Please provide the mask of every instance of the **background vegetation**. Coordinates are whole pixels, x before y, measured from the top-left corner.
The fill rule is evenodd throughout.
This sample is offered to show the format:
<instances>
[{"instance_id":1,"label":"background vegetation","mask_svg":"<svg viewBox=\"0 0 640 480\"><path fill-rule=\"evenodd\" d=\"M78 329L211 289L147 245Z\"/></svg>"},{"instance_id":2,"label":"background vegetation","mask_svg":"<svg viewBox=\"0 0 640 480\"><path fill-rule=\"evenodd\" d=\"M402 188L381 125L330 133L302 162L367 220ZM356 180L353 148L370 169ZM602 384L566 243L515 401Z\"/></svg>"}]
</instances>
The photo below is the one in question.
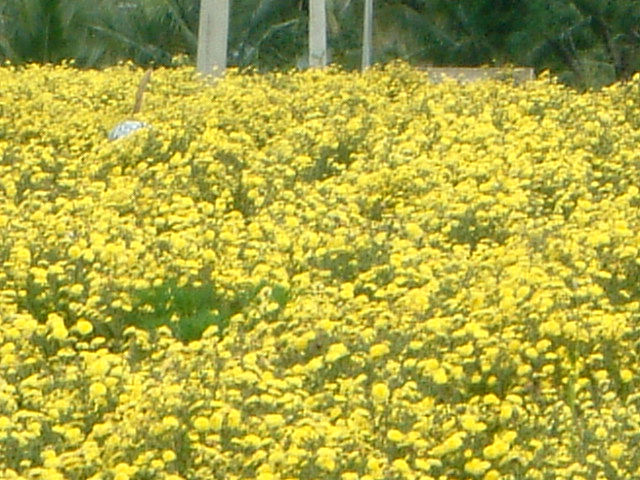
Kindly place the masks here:
<instances>
[{"instance_id":1,"label":"background vegetation","mask_svg":"<svg viewBox=\"0 0 640 480\"><path fill-rule=\"evenodd\" d=\"M640 4L633 0L558 0L377 0L375 6L375 60L384 62L398 57L413 64L443 66L451 65L466 66L512 64L550 70L564 82L580 88L597 87L627 78L640 69ZM5 0L0 7L0 58L16 64L28 62L58 62L72 57L82 67L103 67L129 58L139 64L170 65L177 56L190 63L195 57L199 7L198 0ZM305 66L308 16L306 1L300 0L244 0L232 3L229 54L229 65L256 67L260 71ZM363 0L327 0L331 60L349 69L359 69Z\"/></svg>"}]
</instances>

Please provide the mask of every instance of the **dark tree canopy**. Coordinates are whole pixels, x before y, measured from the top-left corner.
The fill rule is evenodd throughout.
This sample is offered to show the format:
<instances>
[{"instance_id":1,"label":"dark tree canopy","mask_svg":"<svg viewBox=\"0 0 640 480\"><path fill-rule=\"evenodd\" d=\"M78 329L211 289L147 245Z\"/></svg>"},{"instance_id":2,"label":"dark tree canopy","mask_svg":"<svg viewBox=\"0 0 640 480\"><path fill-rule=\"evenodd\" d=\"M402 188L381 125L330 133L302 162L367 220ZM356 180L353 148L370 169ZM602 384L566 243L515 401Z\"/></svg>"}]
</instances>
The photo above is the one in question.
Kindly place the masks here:
<instances>
[{"instance_id":1,"label":"dark tree canopy","mask_svg":"<svg viewBox=\"0 0 640 480\"><path fill-rule=\"evenodd\" d=\"M398 57L415 64L442 66L510 65L531 66L538 70L549 69L563 81L581 88L595 87L628 78L640 68L640 3L634 0L466 0L375 0L374 25L374 60L384 62ZM0 59L17 64L28 62L59 62L72 57L80 67L102 67L126 58L143 65L155 64L170 65L176 56L193 63L196 54L199 0L4 0L0 5ZM308 0L235 0L231 4L229 64L266 71L304 65L307 45ZM328 36L331 61L349 69L360 68L364 0L336 0L327 3Z\"/></svg>"}]
</instances>

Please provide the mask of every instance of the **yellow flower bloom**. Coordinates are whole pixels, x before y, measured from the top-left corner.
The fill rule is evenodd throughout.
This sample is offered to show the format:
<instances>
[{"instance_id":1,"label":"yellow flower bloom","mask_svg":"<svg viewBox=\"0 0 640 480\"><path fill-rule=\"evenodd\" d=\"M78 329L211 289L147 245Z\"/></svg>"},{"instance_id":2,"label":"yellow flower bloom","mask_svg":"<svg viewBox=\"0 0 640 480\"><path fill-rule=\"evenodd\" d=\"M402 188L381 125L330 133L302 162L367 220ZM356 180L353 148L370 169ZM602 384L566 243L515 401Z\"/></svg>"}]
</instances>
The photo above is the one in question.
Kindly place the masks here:
<instances>
[{"instance_id":1,"label":"yellow flower bloom","mask_svg":"<svg viewBox=\"0 0 640 480\"><path fill-rule=\"evenodd\" d=\"M499 438L496 438L493 443L487 446L483 450L483 454L484 458L491 460L504 456L509 451L510 447L509 443Z\"/></svg>"},{"instance_id":2,"label":"yellow flower bloom","mask_svg":"<svg viewBox=\"0 0 640 480\"><path fill-rule=\"evenodd\" d=\"M265 471L258 473L257 477L256 475L256 480L276 480L278 477L271 472Z\"/></svg>"},{"instance_id":3,"label":"yellow flower bloom","mask_svg":"<svg viewBox=\"0 0 640 480\"><path fill-rule=\"evenodd\" d=\"M50 332L49 336L57 340L65 340L68 336L68 332L65 325L64 320L59 314L55 313L50 313L47 318L47 324L50 328Z\"/></svg>"},{"instance_id":4,"label":"yellow flower bloom","mask_svg":"<svg viewBox=\"0 0 640 480\"><path fill-rule=\"evenodd\" d=\"M345 300L349 300L354 298L354 287L353 283L347 282L342 284L339 295L341 299Z\"/></svg>"},{"instance_id":5,"label":"yellow flower bloom","mask_svg":"<svg viewBox=\"0 0 640 480\"><path fill-rule=\"evenodd\" d=\"M212 262L216 260L217 256L213 250L211 249L205 249L202 254L202 258L207 262Z\"/></svg>"},{"instance_id":6,"label":"yellow flower bloom","mask_svg":"<svg viewBox=\"0 0 640 480\"><path fill-rule=\"evenodd\" d=\"M167 429L173 429L178 427L180 423L179 423L178 419L174 416L164 416L162 420L162 425Z\"/></svg>"},{"instance_id":7,"label":"yellow flower bloom","mask_svg":"<svg viewBox=\"0 0 640 480\"><path fill-rule=\"evenodd\" d=\"M444 368L438 368L433 374L433 379L436 384L442 385L447 383L448 381L448 377L446 372Z\"/></svg>"},{"instance_id":8,"label":"yellow flower bloom","mask_svg":"<svg viewBox=\"0 0 640 480\"><path fill-rule=\"evenodd\" d=\"M500 401L496 395L494 394L488 394L483 397L483 403L486 405L500 405Z\"/></svg>"},{"instance_id":9,"label":"yellow flower bloom","mask_svg":"<svg viewBox=\"0 0 640 480\"><path fill-rule=\"evenodd\" d=\"M367 464L366 466L368 474L374 477L374 478L378 478L382 473L383 463L380 459L370 455L367 459Z\"/></svg>"},{"instance_id":10,"label":"yellow flower bloom","mask_svg":"<svg viewBox=\"0 0 640 480\"><path fill-rule=\"evenodd\" d=\"M282 415L278 414L268 414L264 416L264 421L268 428L278 428L282 427L285 423L284 417Z\"/></svg>"},{"instance_id":11,"label":"yellow flower bloom","mask_svg":"<svg viewBox=\"0 0 640 480\"><path fill-rule=\"evenodd\" d=\"M437 457L447 455L460 449L463 445L463 440L466 435L464 432L458 432L451 435L441 444L435 447L431 450L431 454Z\"/></svg>"},{"instance_id":12,"label":"yellow flower bloom","mask_svg":"<svg viewBox=\"0 0 640 480\"><path fill-rule=\"evenodd\" d=\"M86 370L87 374L93 377L105 377L110 368L110 363L106 358L102 357L92 358L90 357L87 361L87 366Z\"/></svg>"},{"instance_id":13,"label":"yellow flower bloom","mask_svg":"<svg viewBox=\"0 0 640 480\"><path fill-rule=\"evenodd\" d=\"M540 334L544 336L550 336L555 337L561 335L562 331L561 325L557 321L553 320L549 320L540 325Z\"/></svg>"},{"instance_id":14,"label":"yellow flower bloom","mask_svg":"<svg viewBox=\"0 0 640 480\"><path fill-rule=\"evenodd\" d=\"M425 472L426 472L430 471L432 467L432 463L426 460L417 457L414 463L416 468Z\"/></svg>"},{"instance_id":15,"label":"yellow flower bloom","mask_svg":"<svg viewBox=\"0 0 640 480\"><path fill-rule=\"evenodd\" d=\"M377 344L370 347L369 352L371 358L377 358L386 355L390 352L389 346L387 344L381 343L382 344Z\"/></svg>"},{"instance_id":16,"label":"yellow flower bloom","mask_svg":"<svg viewBox=\"0 0 640 480\"><path fill-rule=\"evenodd\" d=\"M59 327L57 327L53 328L50 334L50 337L56 340L60 341L66 339L68 336L68 330L63 326Z\"/></svg>"},{"instance_id":17,"label":"yellow flower bloom","mask_svg":"<svg viewBox=\"0 0 640 480\"><path fill-rule=\"evenodd\" d=\"M242 414L239 410L234 408L229 411L227 415L227 425L231 428L236 429L240 427L242 419Z\"/></svg>"},{"instance_id":18,"label":"yellow flower bloom","mask_svg":"<svg viewBox=\"0 0 640 480\"><path fill-rule=\"evenodd\" d=\"M328 472L333 472L337 468L336 457L336 453L333 449L325 447L319 447L317 454L316 465L322 469Z\"/></svg>"},{"instance_id":19,"label":"yellow flower bloom","mask_svg":"<svg viewBox=\"0 0 640 480\"><path fill-rule=\"evenodd\" d=\"M162 455L162 459L165 463L169 463L174 461L177 458L175 452L171 450L165 450Z\"/></svg>"},{"instance_id":20,"label":"yellow flower bloom","mask_svg":"<svg viewBox=\"0 0 640 480\"><path fill-rule=\"evenodd\" d=\"M414 223L409 223L405 225L405 229L409 238L413 240L417 240L421 238L424 234L423 230L418 224Z\"/></svg>"},{"instance_id":21,"label":"yellow flower bloom","mask_svg":"<svg viewBox=\"0 0 640 480\"><path fill-rule=\"evenodd\" d=\"M103 383L99 382L96 382L91 384L89 388L89 392L90 398L94 399L103 397L105 396L107 392L107 388L106 387Z\"/></svg>"},{"instance_id":22,"label":"yellow flower bloom","mask_svg":"<svg viewBox=\"0 0 640 480\"><path fill-rule=\"evenodd\" d=\"M78 259L82 254L82 249L77 245L73 245L69 247L68 252L70 258L74 260Z\"/></svg>"},{"instance_id":23,"label":"yellow flower bloom","mask_svg":"<svg viewBox=\"0 0 640 480\"><path fill-rule=\"evenodd\" d=\"M483 480L499 480L501 477L501 473L497 470L493 469L486 472L484 476L483 475Z\"/></svg>"},{"instance_id":24,"label":"yellow flower bloom","mask_svg":"<svg viewBox=\"0 0 640 480\"><path fill-rule=\"evenodd\" d=\"M389 397L390 393L388 386L384 383L379 382L374 384L372 388L371 393L373 400L377 403L383 403L387 401Z\"/></svg>"},{"instance_id":25,"label":"yellow flower bloom","mask_svg":"<svg viewBox=\"0 0 640 480\"><path fill-rule=\"evenodd\" d=\"M76 324L76 328L78 332L82 335L86 335L90 334L93 330L93 324L90 322L84 319L80 319Z\"/></svg>"},{"instance_id":26,"label":"yellow flower bloom","mask_svg":"<svg viewBox=\"0 0 640 480\"><path fill-rule=\"evenodd\" d=\"M461 418L461 424L464 429L470 432L475 433L480 432L486 430L487 426L485 423L478 421L476 415L463 415Z\"/></svg>"},{"instance_id":27,"label":"yellow flower bloom","mask_svg":"<svg viewBox=\"0 0 640 480\"><path fill-rule=\"evenodd\" d=\"M506 422L511 419L511 418L513 414L513 407L510 403L504 402L506 403L502 403L500 409L499 418L502 423Z\"/></svg>"},{"instance_id":28,"label":"yellow flower bloom","mask_svg":"<svg viewBox=\"0 0 640 480\"><path fill-rule=\"evenodd\" d=\"M332 363L341 358L349 354L348 348L342 343L338 343L330 345L327 353L325 356L325 361Z\"/></svg>"},{"instance_id":29,"label":"yellow flower bloom","mask_svg":"<svg viewBox=\"0 0 640 480\"><path fill-rule=\"evenodd\" d=\"M402 475L405 476L405 475L409 475L413 472L407 461L403 459L397 459L392 462L392 467Z\"/></svg>"},{"instance_id":30,"label":"yellow flower bloom","mask_svg":"<svg viewBox=\"0 0 640 480\"><path fill-rule=\"evenodd\" d=\"M85 288L84 285L80 284L73 284L69 289L69 294L73 297L77 297L81 296L84 292Z\"/></svg>"},{"instance_id":31,"label":"yellow flower bloom","mask_svg":"<svg viewBox=\"0 0 640 480\"><path fill-rule=\"evenodd\" d=\"M625 453L627 449L626 445L620 442L616 442L609 446L608 451L608 455L610 459L616 461L620 459Z\"/></svg>"},{"instance_id":32,"label":"yellow flower bloom","mask_svg":"<svg viewBox=\"0 0 640 480\"><path fill-rule=\"evenodd\" d=\"M198 417L193 420L193 425L196 430L200 432L204 432L208 431L211 427L210 423L208 419L204 417Z\"/></svg>"},{"instance_id":33,"label":"yellow flower bloom","mask_svg":"<svg viewBox=\"0 0 640 480\"><path fill-rule=\"evenodd\" d=\"M405 435L400 431L396 429L390 429L387 434L387 438L392 441L392 442L397 443L404 441L405 437Z\"/></svg>"},{"instance_id":34,"label":"yellow flower bloom","mask_svg":"<svg viewBox=\"0 0 640 480\"><path fill-rule=\"evenodd\" d=\"M464 470L468 473L474 476L478 476L482 475L491 467L491 463L487 461L481 460L477 458L473 458L473 459L465 463Z\"/></svg>"},{"instance_id":35,"label":"yellow flower bloom","mask_svg":"<svg viewBox=\"0 0 640 480\"><path fill-rule=\"evenodd\" d=\"M620 377L622 382L624 383L628 383L633 379L634 375L632 371L628 369L622 369L620 372Z\"/></svg>"},{"instance_id":36,"label":"yellow flower bloom","mask_svg":"<svg viewBox=\"0 0 640 480\"><path fill-rule=\"evenodd\" d=\"M354 472L345 472L341 474L340 480L358 480L361 478L358 473Z\"/></svg>"}]
</instances>

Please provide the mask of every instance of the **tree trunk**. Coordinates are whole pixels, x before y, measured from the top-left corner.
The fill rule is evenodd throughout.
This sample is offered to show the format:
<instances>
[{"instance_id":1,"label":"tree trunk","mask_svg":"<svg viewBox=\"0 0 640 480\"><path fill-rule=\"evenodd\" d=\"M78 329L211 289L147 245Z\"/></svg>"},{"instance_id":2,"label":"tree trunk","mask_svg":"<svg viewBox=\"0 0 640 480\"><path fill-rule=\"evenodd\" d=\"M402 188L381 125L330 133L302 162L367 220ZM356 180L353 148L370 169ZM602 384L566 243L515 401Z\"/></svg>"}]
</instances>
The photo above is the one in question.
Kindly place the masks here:
<instances>
[{"instance_id":1,"label":"tree trunk","mask_svg":"<svg viewBox=\"0 0 640 480\"><path fill-rule=\"evenodd\" d=\"M372 48L373 14L373 0L365 0L363 27L362 63L362 70L364 70L371 66L372 60Z\"/></svg>"},{"instance_id":2,"label":"tree trunk","mask_svg":"<svg viewBox=\"0 0 640 480\"><path fill-rule=\"evenodd\" d=\"M325 0L310 0L309 7L309 67L325 67L327 64L326 14L326 4Z\"/></svg>"},{"instance_id":3,"label":"tree trunk","mask_svg":"<svg viewBox=\"0 0 640 480\"><path fill-rule=\"evenodd\" d=\"M216 77L223 75L227 64L227 50L229 18L229 8L230 0L202 0L200 11L197 58L197 70L204 75Z\"/></svg>"}]
</instances>

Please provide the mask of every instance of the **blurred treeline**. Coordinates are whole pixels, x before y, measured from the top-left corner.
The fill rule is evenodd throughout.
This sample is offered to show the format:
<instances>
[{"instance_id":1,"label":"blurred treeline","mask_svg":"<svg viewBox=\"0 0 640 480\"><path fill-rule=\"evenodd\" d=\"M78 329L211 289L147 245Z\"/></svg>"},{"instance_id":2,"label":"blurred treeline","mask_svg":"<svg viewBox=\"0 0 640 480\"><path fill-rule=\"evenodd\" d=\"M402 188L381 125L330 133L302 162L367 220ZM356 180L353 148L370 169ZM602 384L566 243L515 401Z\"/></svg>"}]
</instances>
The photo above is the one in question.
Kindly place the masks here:
<instances>
[{"instance_id":1,"label":"blurred treeline","mask_svg":"<svg viewBox=\"0 0 640 480\"><path fill-rule=\"evenodd\" d=\"M597 87L628 78L640 69L640 2L636 0L374 0L374 59L377 63L399 58L418 65L448 66L509 65L534 67L538 71L548 69L563 82L581 88ZM82 67L103 67L128 58L139 64L171 65L178 58L183 62L195 62L200 0L1 0L0 5L0 60L18 64L29 62L58 62L69 58ZM308 8L307 0L231 0L229 65L255 68L259 71L306 66ZM362 34L363 0L326 0L330 61L350 70L360 68Z\"/></svg>"}]
</instances>

